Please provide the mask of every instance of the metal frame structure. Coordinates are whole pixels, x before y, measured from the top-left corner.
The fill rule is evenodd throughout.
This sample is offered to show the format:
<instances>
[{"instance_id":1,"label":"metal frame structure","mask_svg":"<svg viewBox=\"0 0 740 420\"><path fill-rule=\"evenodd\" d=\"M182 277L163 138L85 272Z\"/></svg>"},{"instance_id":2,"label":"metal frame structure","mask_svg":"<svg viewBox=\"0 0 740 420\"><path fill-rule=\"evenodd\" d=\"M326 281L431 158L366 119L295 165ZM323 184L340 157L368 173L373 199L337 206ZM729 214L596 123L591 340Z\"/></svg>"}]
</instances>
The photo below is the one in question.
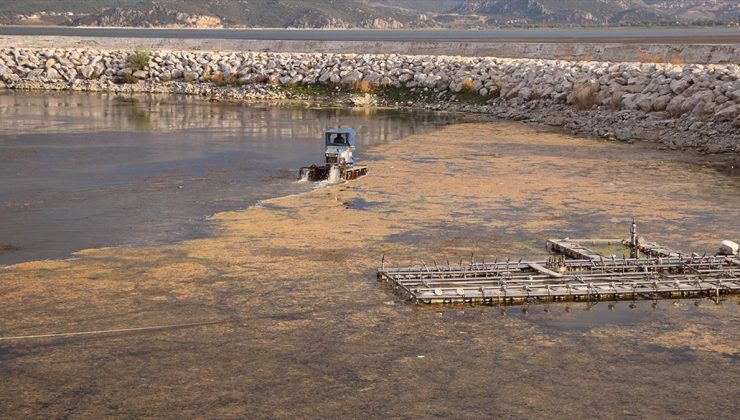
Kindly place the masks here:
<instances>
[{"instance_id":1,"label":"metal frame structure","mask_svg":"<svg viewBox=\"0 0 740 420\"><path fill-rule=\"evenodd\" d=\"M639 244L635 241L583 239L575 240L564 239L558 240L547 240L547 249L574 259L557 256L544 261L514 261L474 262L453 266L448 263L442 266L434 262L432 268L422 261L422 266L386 268L384 258L378 273L378 278L388 284L398 295L411 302L420 304L449 303L511 304L533 302L572 301L627 300L707 296L718 297L725 294L740 293L740 256L683 255L679 252L653 243ZM605 257L586 247L586 243L637 245L647 257L625 258Z\"/></svg>"}]
</instances>

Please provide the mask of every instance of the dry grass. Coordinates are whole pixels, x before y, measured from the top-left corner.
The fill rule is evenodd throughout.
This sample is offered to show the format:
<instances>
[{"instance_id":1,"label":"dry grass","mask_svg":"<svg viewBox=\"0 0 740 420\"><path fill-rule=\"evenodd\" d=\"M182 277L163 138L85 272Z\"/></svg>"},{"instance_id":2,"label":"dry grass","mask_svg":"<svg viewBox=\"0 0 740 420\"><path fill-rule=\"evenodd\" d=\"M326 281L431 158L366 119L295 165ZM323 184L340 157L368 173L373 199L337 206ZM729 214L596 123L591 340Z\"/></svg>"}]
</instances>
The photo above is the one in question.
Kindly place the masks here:
<instances>
[{"instance_id":1,"label":"dry grass","mask_svg":"<svg viewBox=\"0 0 740 420\"><path fill-rule=\"evenodd\" d=\"M469 93L473 92L473 89L474 85L472 79L466 78L468 79L463 80L462 85L461 91L464 93Z\"/></svg>"},{"instance_id":2,"label":"dry grass","mask_svg":"<svg viewBox=\"0 0 740 420\"><path fill-rule=\"evenodd\" d=\"M616 111L620 109L621 109L623 92L620 90L615 90L614 92L613 90L610 100L609 107L611 111Z\"/></svg>"},{"instance_id":3,"label":"dry grass","mask_svg":"<svg viewBox=\"0 0 740 420\"><path fill-rule=\"evenodd\" d=\"M542 98L542 92L540 88L539 87L535 87L531 89L531 93L530 98L532 100L538 100Z\"/></svg>"},{"instance_id":4,"label":"dry grass","mask_svg":"<svg viewBox=\"0 0 740 420\"><path fill-rule=\"evenodd\" d=\"M638 55L638 62L645 63L659 63L663 62L663 60L661 56L657 55L653 55L642 53Z\"/></svg>"},{"instance_id":5,"label":"dry grass","mask_svg":"<svg viewBox=\"0 0 740 420\"><path fill-rule=\"evenodd\" d=\"M683 58L679 56L674 56L667 59L659 55L651 55L642 53L638 57L638 62L645 63L669 63L675 65L685 64Z\"/></svg>"},{"instance_id":6,"label":"dry grass","mask_svg":"<svg viewBox=\"0 0 740 420\"><path fill-rule=\"evenodd\" d=\"M232 74L226 77L223 73L218 73L211 76L210 80L214 85L219 86L239 85L239 80L236 74Z\"/></svg>"},{"instance_id":7,"label":"dry grass","mask_svg":"<svg viewBox=\"0 0 740 420\"><path fill-rule=\"evenodd\" d=\"M352 85L353 90L354 90L360 93L366 93L370 92L373 88L375 86L369 82L365 80L361 80L356 82Z\"/></svg>"},{"instance_id":8,"label":"dry grass","mask_svg":"<svg viewBox=\"0 0 740 420\"><path fill-rule=\"evenodd\" d=\"M573 101L573 105L578 109L585 110L591 109L596 102L597 98L598 86L591 83L584 83L575 87L575 93Z\"/></svg>"},{"instance_id":9,"label":"dry grass","mask_svg":"<svg viewBox=\"0 0 740 420\"><path fill-rule=\"evenodd\" d=\"M269 77L266 75L257 75L253 78L252 79L252 83L255 84L267 84L269 81Z\"/></svg>"}]
</instances>

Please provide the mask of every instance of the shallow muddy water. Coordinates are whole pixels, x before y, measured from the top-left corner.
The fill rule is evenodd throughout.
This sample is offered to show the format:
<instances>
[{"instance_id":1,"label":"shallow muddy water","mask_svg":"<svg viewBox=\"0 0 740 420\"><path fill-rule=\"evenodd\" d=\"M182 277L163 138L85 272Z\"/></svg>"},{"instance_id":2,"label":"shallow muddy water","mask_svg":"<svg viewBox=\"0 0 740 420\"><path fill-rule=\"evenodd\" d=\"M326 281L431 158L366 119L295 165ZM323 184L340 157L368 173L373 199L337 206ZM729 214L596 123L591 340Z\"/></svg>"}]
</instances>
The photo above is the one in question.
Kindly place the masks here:
<instances>
[{"instance_id":1,"label":"shallow muddy water","mask_svg":"<svg viewBox=\"0 0 740 420\"><path fill-rule=\"evenodd\" d=\"M206 227L205 218L217 211L247 207L262 199L277 197L308 190L310 185L294 183L298 167L320 161L323 155L322 131L329 126L341 125L358 129L363 134L358 138L360 159L365 148L427 130L454 117L429 113L288 106L222 104L179 97L165 96L127 98L90 94L3 92L0 96L0 204L3 216L0 220L0 264L47 258L61 258L76 250L93 247L158 243L202 235Z\"/></svg>"},{"instance_id":2,"label":"shallow muddy water","mask_svg":"<svg viewBox=\"0 0 740 420\"><path fill-rule=\"evenodd\" d=\"M0 407L13 416L131 417L168 416L278 418L314 417L427 418L637 417L734 418L740 399L739 299L729 297L716 303L707 299L511 306L413 306L403 302L374 278L382 255L392 264L479 258L545 256L544 239L562 236L625 236L633 215L646 238L685 250L714 251L722 239L740 239L740 179L697 162L694 156L632 145L576 138L520 123L494 122L452 125L367 148L364 157L372 172L354 182L269 201L243 210L214 214L214 228L200 238L161 245L85 250L74 261L24 262L0 271L0 337L166 325L217 320L220 324L189 328L0 342Z\"/></svg>"}]
</instances>

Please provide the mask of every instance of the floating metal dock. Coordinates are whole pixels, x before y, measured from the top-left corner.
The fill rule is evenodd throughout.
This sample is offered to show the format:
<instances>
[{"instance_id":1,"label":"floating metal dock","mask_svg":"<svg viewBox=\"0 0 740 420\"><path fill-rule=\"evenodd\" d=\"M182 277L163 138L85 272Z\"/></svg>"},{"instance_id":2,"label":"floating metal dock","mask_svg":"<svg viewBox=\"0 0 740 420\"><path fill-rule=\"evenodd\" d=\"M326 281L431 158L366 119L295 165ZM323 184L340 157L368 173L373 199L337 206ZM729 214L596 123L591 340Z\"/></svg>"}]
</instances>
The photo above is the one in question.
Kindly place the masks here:
<instances>
[{"instance_id":1,"label":"floating metal dock","mask_svg":"<svg viewBox=\"0 0 740 420\"><path fill-rule=\"evenodd\" d=\"M562 254L570 258L577 259L597 259L602 256L585 245L626 245L622 239L572 239L566 238L564 239L548 239L546 243L546 248L552 252Z\"/></svg>"},{"instance_id":2,"label":"floating metal dock","mask_svg":"<svg viewBox=\"0 0 740 420\"><path fill-rule=\"evenodd\" d=\"M544 261L511 261L487 263L476 263L471 259L470 264L454 267L449 264L441 267L435 262L433 268L422 262L423 267L386 268L384 257L377 277L391 286L399 295L415 303L467 303L506 304L531 302L625 300L710 296L717 298L722 294L740 293L740 255L735 244L730 250L734 255L701 256L697 254L685 255L681 252L653 243L643 241L637 234L637 224L632 219L629 240L611 239L550 239L546 241L546 250L560 255ZM604 255L587 247L596 246L616 247L629 252L630 258ZM608 247L609 252L616 250Z\"/></svg>"},{"instance_id":3,"label":"floating metal dock","mask_svg":"<svg viewBox=\"0 0 740 420\"><path fill-rule=\"evenodd\" d=\"M740 258L727 256L657 257L620 259L599 257L597 258L571 260L556 258L538 262L513 261L486 263L472 263L453 267L449 265L441 267L436 264L432 268L425 264L421 267L389 268L382 267L378 272L378 278L391 286L400 296L414 303L465 303L506 304L532 302L563 301L629 300L705 296L717 297L721 295L740 292Z\"/></svg>"}]
</instances>

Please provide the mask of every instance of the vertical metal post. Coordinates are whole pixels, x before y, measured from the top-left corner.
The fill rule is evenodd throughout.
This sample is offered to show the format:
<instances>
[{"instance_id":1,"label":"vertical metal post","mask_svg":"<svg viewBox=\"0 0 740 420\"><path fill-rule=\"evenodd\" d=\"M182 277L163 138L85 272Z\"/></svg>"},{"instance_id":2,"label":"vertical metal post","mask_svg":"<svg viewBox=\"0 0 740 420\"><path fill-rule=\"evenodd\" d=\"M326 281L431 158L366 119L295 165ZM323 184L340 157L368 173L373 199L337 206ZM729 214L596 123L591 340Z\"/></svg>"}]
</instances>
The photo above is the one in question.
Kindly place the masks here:
<instances>
[{"instance_id":1,"label":"vertical metal post","mask_svg":"<svg viewBox=\"0 0 740 420\"><path fill-rule=\"evenodd\" d=\"M637 258L639 255L638 245L637 230L636 221L634 217L633 218L630 230L630 243L632 250L632 257Z\"/></svg>"}]
</instances>

